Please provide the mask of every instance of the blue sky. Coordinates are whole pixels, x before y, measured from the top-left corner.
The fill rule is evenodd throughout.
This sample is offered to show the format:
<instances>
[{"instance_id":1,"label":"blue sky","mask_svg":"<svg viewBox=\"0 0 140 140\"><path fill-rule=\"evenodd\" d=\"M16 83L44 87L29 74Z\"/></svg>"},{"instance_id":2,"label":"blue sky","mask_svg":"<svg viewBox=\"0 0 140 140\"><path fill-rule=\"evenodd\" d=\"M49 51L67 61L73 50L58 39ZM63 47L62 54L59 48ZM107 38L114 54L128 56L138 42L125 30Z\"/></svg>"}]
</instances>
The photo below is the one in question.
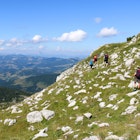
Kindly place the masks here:
<instances>
[{"instance_id":1,"label":"blue sky","mask_svg":"<svg viewBox=\"0 0 140 140\"><path fill-rule=\"evenodd\" d=\"M0 15L1 19L0 24L0 54L16 54L37 55L49 57L84 57L89 56L91 52L95 50L101 46L105 44L122 42L126 41L126 38L131 36L136 35L140 32L140 20L139 16L140 12L139 10L140 0L0 0Z\"/></svg>"}]
</instances>

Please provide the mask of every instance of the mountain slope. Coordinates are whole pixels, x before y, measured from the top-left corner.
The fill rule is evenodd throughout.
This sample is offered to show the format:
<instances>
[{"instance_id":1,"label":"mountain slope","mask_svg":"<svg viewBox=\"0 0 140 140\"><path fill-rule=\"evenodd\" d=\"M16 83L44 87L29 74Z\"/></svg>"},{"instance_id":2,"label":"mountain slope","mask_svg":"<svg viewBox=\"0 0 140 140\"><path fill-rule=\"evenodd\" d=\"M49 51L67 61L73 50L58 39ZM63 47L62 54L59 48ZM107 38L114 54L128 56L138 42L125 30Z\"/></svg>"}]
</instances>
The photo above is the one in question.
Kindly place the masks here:
<instances>
[{"instance_id":1,"label":"mountain slope","mask_svg":"<svg viewBox=\"0 0 140 140\"><path fill-rule=\"evenodd\" d=\"M64 72L58 77L56 82L42 91L35 94L27 98L22 102L6 109L0 111L1 120L0 123L0 139L7 140L7 139L22 140L33 139L44 140L110 140L114 139L129 140L133 140L140 136L140 108L139 104L140 100L140 90L132 92L133 80L133 74L137 66L140 65L140 35L138 35L133 37L129 42L109 44L103 46L93 52L91 56ZM99 58L97 68L91 70L88 64L89 60L93 57L94 54L98 54ZM103 63L103 54L107 52L110 57L110 65L106 68Z\"/></svg>"}]
</instances>

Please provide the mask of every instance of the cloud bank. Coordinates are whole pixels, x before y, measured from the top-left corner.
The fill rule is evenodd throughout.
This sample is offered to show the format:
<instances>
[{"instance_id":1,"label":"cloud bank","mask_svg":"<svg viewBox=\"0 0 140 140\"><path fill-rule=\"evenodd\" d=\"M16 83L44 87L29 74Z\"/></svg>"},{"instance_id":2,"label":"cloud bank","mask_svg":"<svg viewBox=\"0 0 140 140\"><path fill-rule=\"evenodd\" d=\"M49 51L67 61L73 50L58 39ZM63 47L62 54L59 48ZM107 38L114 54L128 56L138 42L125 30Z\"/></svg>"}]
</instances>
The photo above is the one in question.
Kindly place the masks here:
<instances>
[{"instance_id":1,"label":"cloud bank","mask_svg":"<svg viewBox=\"0 0 140 140\"><path fill-rule=\"evenodd\" d=\"M40 43L47 43L49 40L46 38L44 38L40 35L37 34L35 35L30 39L28 40L22 40L15 37L8 40L6 40L0 39L0 46L5 47L14 47L25 46L30 44L31 46L31 44L34 45ZM77 29L79 30L68 32L70 33L64 33L59 37L57 37L53 38L54 43L56 41L58 41L63 42L61 41L75 42L82 41L86 36L86 32L82 30ZM38 47L41 48L43 47Z\"/></svg>"},{"instance_id":2,"label":"cloud bank","mask_svg":"<svg viewBox=\"0 0 140 140\"><path fill-rule=\"evenodd\" d=\"M78 42L82 41L87 37L87 33L84 31L80 29L79 29L72 31L63 33L60 36L50 39L45 38L38 34L33 35L31 38L27 39L19 39L15 37L12 38L7 40L1 39L0 40L0 53L15 53L38 54L36 53L43 54L54 54L59 52L61 53L74 51L70 54L78 53L76 52L77 50L67 47L69 48L63 48L63 45L61 46L60 42ZM117 35L118 33L117 29L113 28L115 27L107 28L108 27L101 29L99 33L98 32L98 37L109 37ZM101 22L101 18L96 18L96 23L97 23ZM53 42L56 42L56 45L53 44ZM52 43L53 45L51 46L50 44ZM76 48L78 49L78 47Z\"/></svg>"}]
</instances>

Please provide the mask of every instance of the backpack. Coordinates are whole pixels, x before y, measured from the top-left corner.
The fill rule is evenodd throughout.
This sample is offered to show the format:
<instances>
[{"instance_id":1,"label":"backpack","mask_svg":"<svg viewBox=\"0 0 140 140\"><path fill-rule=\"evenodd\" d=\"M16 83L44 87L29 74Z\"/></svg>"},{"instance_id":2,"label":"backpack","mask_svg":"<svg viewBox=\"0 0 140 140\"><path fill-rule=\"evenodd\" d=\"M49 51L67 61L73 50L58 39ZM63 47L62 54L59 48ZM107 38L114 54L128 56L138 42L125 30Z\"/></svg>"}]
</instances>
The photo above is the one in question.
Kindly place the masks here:
<instances>
[{"instance_id":1,"label":"backpack","mask_svg":"<svg viewBox=\"0 0 140 140\"><path fill-rule=\"evenodd\" d=\"M89 65L93 65L93 61L91 60L90 59Z\"/></svg>"},{"instance_id":2,"label":"backpack","mask_svg":"<svg viewBox=\"0 0 140 140\"><path fill-rule=\"evenodd\" d=\"M108 54L105 54L105 60L108 60Z\"/></svg>"},{"instance_id":3,"label":"backpack","mask_svg":"<svg viewBox=\"0 0 140 140\"><path fill-rule=\"evenodd\" d=\"M138 69L136 73L136 77L140 79L140 69Z\"/></svg>"}]
</instances>

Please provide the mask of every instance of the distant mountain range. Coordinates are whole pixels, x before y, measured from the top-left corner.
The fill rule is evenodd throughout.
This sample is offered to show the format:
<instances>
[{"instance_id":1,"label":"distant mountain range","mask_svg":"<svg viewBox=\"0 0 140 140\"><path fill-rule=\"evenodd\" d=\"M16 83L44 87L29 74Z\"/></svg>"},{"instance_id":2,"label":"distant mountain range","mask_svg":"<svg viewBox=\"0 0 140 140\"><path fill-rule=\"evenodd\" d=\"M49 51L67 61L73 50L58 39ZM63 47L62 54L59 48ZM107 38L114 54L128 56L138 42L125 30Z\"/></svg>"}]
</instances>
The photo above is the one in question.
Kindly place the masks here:
<instances>
[{"instance_id":1,"label":"distant mountain range","mask_svg":"<svg viewBox=\"0 0 140 140\"><path fill-rule=\"evenodd\" d=\"M57 76L62 72L71 67L79 61L81 60L78 58L67 58L69 59L61 58L56 58L54 57L50 58L42 57L38 57L22 55L1 55L0 58L0 67L1 65L0 72L0 87L3 88L5 87L7 92L7 88L15 89L17 94L17 90L24 91L22 92L27 92L26 95L30 95L43 89L55 82ZM4 100L7 101L7 98L6 100L4 96ZM0 92L0 95L4 95Z\"/></svg>"}]
</instances>

